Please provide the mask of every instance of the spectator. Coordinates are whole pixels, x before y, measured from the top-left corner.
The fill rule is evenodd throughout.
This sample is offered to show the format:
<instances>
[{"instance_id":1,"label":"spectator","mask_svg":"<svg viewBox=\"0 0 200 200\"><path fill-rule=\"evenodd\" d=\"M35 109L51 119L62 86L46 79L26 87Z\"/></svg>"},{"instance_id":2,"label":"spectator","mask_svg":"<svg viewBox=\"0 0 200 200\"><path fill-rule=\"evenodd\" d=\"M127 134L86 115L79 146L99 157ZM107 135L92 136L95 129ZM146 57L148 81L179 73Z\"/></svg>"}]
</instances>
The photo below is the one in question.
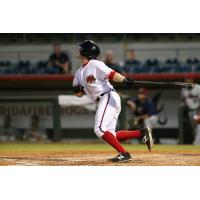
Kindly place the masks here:
<instances>
[{"instance_id":1,"label":"spectator","mask_svg":"<svg viewBox=\"0 0 200 200\"><path fill-rule=\"evenodd\" d=\"M53 67L53 68L58 70L60 73L65 74L70 74L71 72L71 64L70 60L69 55L62 51L60 45L56 43L56 44L53 45L53 54L49 57L48 64L49 67Z\"/></svg>"},{"instance_id":2,"label":"spectator","mask_svg":"<svg viewBox=\"0 0 200 200\"><path fill-rule=\"evenodd\" d=\"M127 59L124 63L124 71L128 73L134 72L133 71L133 69L132 68L136 66L139 66L140 64L140 60L139 62L136 58L135 51L132 49L131 48L128 52Z\"/></svg>"},{"instance_id":3,"label":"spectator","mask_svg":"<svg viewBox=\"0 0 200 200\"><path fill-rule=\"evenodd\" d=\"M17 133L17 129L11 126L12 122L11 116L9 115L5 115L3 125L0 129L0 141L15 141Z\"/></svg>"},{"instance_id":4,"label":"spectator","mask_svg":"<svg viewBox=\"0 0 200 200\"><path fill-rule=\"evenodd\" d=\"M186 83L192 83L194 84L193 88L183 88L182 91L182 99L184 103L187 110L188 117L190 125L194 128L195 131L194 136L195 134L195 138L193 142L196 145L200 145L200 125L194 125L193 121L193 117L198 111L199 113L200 107L200 85L194 83L193 77L189 75L188 75L185 80ZM188 137L189 139L193 137L193 135L187 135L187 139ZM191 131L187 134L192 134L192 131ZM189 141L184 141L187 143L189 143Z\"/></svg>"},{"instance_id":5,"label":"spectator","mask_svg":"<svg viewBox=\"0 0 200 200\"><path fill-rule=\"evenodd\" d=\"M45 130L40 128L39 124L40 120L39 122L39 117L37 115L33 115L32 117L31 115L31 125L30 129L25 132L23 138L25 140L35 141L39 140L43 140L47 139L47 134L46 136Z\"/></svg>"},{"instance_id":6,"label":"spectator","mask_svg":"<svg viewBox=\"0 0 200 200\"><path fill-rule=\"evenodd\" d=\"M114 55L113 51L109 50L108 50L105 55L104 63L109 67L119 73L122 73L122 69L118 64L114 62Z\"/></svg>"},{"instance_id":7,"label":"spectator","mask_svg":"<svg viewBox=\"0 0 200 200\"><path fill-rule=\"evenodd\" d=\"M144 127L144 125L152 127L152 126L156 124L158 119L156 109L154 104L150 98L148 98L148 92L146 88L140 88L138 91L138 95L135 99L134 97L127 101L127 103L131 110L134 116L134 117L129 120L130 128L132 129L136 129Z\"/></svg>"}]
</instances>

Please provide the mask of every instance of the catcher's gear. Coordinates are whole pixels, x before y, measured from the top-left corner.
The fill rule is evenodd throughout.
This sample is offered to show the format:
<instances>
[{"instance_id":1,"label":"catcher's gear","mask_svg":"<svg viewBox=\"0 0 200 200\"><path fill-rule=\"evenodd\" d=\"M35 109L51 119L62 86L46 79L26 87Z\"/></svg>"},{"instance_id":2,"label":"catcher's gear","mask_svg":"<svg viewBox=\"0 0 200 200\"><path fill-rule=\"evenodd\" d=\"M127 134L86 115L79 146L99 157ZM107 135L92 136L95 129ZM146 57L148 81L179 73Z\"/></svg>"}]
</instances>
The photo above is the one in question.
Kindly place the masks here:
<instances>
[{"instance_id":1,"label":"catcher's gear","mask_svg":"<svg viewBox=\"0 0 200 200\"><path fill-rule=\"evenodd\" d=\"M80 50L80 55L85 57L90 60L91 59L96 59L100 54L100 49L98 45L94 42L91 40L85 40L84 42L80 43L79 42Z\"/></svg>"},{"instance_id":2,"label":"catcher's gear","mask_svg":"<svg viewBox=\"0 0 200 200\"><path fill-rule=\"evenodd\" d=\"M83 88L85 88L83 86L79 85L75 86L73 86L73 92L76 94L80 92L84 92Z\"/></svg>"}]
</instances>

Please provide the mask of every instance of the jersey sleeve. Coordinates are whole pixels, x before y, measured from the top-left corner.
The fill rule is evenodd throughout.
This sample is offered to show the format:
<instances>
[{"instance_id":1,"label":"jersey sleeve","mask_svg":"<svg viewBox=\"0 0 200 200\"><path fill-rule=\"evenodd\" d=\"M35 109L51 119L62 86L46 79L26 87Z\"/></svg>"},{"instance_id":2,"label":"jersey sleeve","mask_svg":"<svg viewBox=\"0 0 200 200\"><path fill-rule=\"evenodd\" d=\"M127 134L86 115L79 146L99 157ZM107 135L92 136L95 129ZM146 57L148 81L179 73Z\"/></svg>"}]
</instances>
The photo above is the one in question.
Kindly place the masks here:
<instances>
[{"instance_id":1,"label":"jersey sleeve","mask_svg":"<svg viewBox=\"0 0 200 200\"><path fill-rule=\"evenodd\" d=\"M78 79L78 77L79 69L75 74L73 81L72 86L76 86L81 84L80 83Z\"/></svg>"},{"instance_id":2,"label":"jersey sleeve","mask_svg":"<svg viewBox=\"0 0 200 200\"><path fill-rule=\"evenodd\" d=\"M109 77L109 75L111 75L116 71L114 71L103 63L104 62L98 62L97 66L99 77L100 75L100 78L104 79L108 79Z\"/></svg>"}]
</instances>

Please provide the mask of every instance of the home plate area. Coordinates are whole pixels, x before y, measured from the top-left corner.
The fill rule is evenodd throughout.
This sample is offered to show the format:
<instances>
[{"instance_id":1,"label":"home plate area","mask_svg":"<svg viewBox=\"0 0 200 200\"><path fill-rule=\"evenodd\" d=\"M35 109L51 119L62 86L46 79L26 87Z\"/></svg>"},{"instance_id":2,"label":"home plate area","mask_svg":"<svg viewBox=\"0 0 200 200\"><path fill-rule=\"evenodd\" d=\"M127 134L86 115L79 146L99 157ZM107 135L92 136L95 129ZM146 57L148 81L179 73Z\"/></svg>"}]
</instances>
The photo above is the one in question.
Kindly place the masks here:
<instances>
[{"instance_id":1,"label":"home plate area","mask_svg":"<svg viewBox=\"0 0 200 200\"><path fill-rule=\"evenodd\" d=\"M142 150L130 151L133 159L132 161L124 163L113 163L107 160L117 155L111 150L107 151L103 150L102 152L98 150L98 151L91 150L85 151L86 150L82 151L76 152L71 151L65 152L56 152L52 151L48 152L29 152L19 151L14 153L10 152L2 154L2 151L0 154L0 165L3 166L35 166L77 166L81 165L90 166L111 166L115 165L124 166L190 166L200 166L200 154L196 151L186 150L188 151L170 151L172 152L166 151L156 150L151 153L147 151Z\"/></svg>"}]
</instances>

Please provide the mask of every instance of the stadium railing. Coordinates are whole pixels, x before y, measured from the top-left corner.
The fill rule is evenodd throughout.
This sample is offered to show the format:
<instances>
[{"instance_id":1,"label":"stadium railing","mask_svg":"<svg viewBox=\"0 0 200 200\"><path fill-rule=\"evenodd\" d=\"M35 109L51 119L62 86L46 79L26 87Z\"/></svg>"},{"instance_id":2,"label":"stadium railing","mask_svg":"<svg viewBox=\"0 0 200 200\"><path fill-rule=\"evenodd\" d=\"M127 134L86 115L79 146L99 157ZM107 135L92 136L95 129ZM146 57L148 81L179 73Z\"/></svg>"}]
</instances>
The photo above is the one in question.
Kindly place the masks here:
<instances>
[{"instance_id":1,"label":"stadium railing","mask_svg":"<svg viewBox=\"0 0 200 200\"><path fill-rule=\"evenodd\" d=\"M36 75L38 76L32 75L11 75L9 76L0 76L0 89L4 90L17 89L48 89L56 89L63 90L72 89L72 81L74 76L72 75ZM165 81L182 81L186 78L186 74L192 77L197 81L200 80L200 73L180 73L170 74L167 73L163 74L130 74L126 75L137 80L144 80ZM122 84L116 84L115 86L118 88L123 88Z\"/></svg>"}]
</instances>

